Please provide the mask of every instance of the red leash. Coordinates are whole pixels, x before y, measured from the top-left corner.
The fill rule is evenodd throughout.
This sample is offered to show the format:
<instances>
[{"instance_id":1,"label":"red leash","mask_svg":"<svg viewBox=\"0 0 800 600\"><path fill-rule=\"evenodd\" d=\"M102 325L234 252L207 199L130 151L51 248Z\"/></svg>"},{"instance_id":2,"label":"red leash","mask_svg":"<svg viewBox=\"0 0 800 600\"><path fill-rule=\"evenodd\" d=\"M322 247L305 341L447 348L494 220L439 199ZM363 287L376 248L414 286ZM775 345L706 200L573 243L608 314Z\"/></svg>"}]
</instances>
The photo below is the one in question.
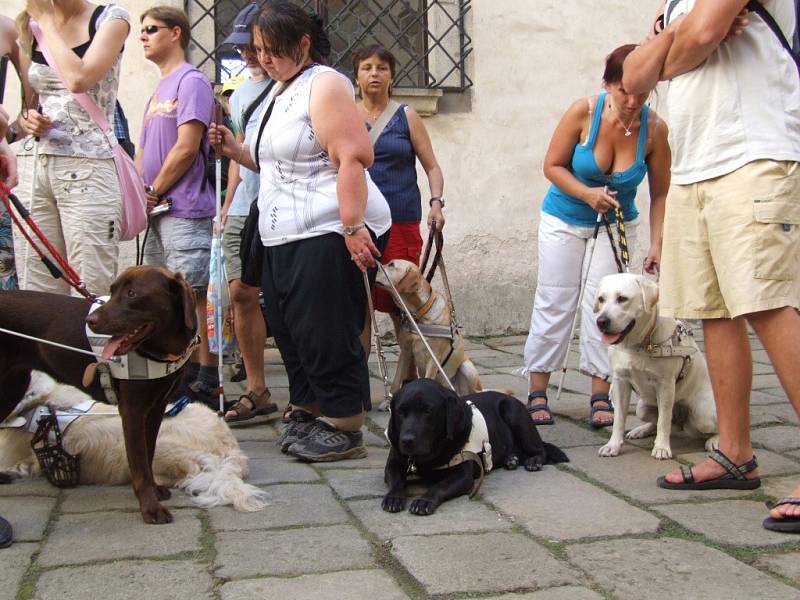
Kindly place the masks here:
<instances>
[{"instance_id":1,"label":"red leash","mask_svg":"<svg viewBox=\"0 0 800 600\"><path fill-rule=\"evenodd\" d=\"M61 278L83 296L91 301L96 300L96 295L89 292L77 273L44 235L32 219L27 210L4 182L0 181L0 197L14 223L31 246L37 253L48 270L54 278ZM44 252L38 244L26 230L11 208L11 203L31 230L42 243L58 265L53 262Z\"/></svg>"}]
</instances>

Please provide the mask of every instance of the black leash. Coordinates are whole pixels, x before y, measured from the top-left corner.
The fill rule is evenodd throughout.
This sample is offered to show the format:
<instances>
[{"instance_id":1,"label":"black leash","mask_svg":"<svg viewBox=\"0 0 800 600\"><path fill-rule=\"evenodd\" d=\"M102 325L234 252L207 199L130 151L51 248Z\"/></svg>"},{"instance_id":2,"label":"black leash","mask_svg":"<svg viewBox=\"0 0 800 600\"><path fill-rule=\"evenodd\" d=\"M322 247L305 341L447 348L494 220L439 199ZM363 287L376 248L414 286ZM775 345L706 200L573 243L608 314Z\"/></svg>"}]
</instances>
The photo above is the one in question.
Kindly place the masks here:
<instances>
[{"instance_id":1,"label":"black leash","mask_svg":"<svg viewBox=\"0 0 800 600\"><path fill-rule=\"evenodd\" d=\"M619 208L614 209L615 219L615 223L617 231L617 236L619 240L619 251L617 248L609 219L607 213L602 213L602 218L609 240L617 267L619 273L628 272L630 259L622 210Z\"/></svg>"}]
</instances>

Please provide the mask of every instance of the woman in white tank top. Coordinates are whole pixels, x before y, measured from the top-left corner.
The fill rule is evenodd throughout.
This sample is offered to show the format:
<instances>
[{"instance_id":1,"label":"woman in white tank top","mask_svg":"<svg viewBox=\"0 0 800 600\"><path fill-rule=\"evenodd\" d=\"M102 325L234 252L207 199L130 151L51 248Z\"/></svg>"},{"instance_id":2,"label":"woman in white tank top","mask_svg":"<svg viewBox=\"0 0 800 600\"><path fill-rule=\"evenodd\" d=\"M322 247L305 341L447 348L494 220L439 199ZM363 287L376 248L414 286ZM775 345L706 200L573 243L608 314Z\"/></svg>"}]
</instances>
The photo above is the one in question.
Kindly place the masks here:
<instances>
[{"instance_id":1,"label":"woman in white tank top","mask_svg":"<svg viewBox=\"0 0 800 600\"><path fill-rule=\"evenodd\" d=\"M263 247L262 287L269 330L274 336L289 375L292 416L279 441L282 450L307 461L328 461L367 456L360 429L364 421L363 407L369 402L369 379L364 352L359 342L366 312L366 293L362 274L380 256L375 240L388 232L391 222L389 206L366 172L373 159L372 147L354 102L352 84L339 73L321 64L331 49L320 21L287 1L267 2L254 21L252 43L262 67L278 84L268 98L253 147L237 144L228 129L211 126L209 142L222 144L222 152L248 168L260 171L259 231Z\"/></svg>"}]
</instances>

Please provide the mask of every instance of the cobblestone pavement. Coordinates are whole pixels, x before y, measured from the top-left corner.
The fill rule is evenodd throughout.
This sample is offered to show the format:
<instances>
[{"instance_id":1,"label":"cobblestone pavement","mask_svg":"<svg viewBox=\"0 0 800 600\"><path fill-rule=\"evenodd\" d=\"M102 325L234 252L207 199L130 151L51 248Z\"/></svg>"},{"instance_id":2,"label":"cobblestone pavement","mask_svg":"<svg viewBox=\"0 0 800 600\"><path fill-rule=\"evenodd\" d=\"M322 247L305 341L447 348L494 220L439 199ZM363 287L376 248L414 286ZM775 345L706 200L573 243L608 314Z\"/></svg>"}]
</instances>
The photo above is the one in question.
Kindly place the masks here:
<instances>
[{"instance_id":1,"label":"cobblestone pavement","mask_svg":"<svg viewBox=\"0 0 800 600\"><path fill-rule=\"evenodd\" d=\"M659 462L649 456L648 440L626 445L620 457L599 459L596 451L609 434L588 429L588 380L570 370L560 403L553 403L557 425L539 428L543 438L564 448L572 462L531 474L523 470L493 472L474 501L462 498L446 503L431 517L383 513L379 503L384 490L381 471L388 451L381 433L388 415L373 410L367 425L368 458L309 467L281 454L273 443L278 433L275 421L236 428L236 434L251 460L251 481L271 492L271 504L261 512L246 514L227 508L199 510L180 491L168 502L176 519L172 525L147 526L142 523L130 487L89 487L60 491L40 479L0 486L0 513L13 522L16 543L0 552L0 599L207 599L364 599L481 598L525 600L680 598L800 598L800 538L763 530L764 500L785 495L800 479L800 427L763 350L755 343L753 424L764 485L757 492L721 491L689 493L663 491L654 484L658 475L702 456L702 442L674 437L675 460ZM510 372L522 364L523 337L471 340L467 349L480 370L484 387L513 389L519 398L526 394L526 381ZM277 400L287 401L287 377L274 350L266 352L269 384ZM377 406L383 394L375 363L371 361L373 398ZM387 349L391 370L397 354Z\"/></svg>"}]
</instances>

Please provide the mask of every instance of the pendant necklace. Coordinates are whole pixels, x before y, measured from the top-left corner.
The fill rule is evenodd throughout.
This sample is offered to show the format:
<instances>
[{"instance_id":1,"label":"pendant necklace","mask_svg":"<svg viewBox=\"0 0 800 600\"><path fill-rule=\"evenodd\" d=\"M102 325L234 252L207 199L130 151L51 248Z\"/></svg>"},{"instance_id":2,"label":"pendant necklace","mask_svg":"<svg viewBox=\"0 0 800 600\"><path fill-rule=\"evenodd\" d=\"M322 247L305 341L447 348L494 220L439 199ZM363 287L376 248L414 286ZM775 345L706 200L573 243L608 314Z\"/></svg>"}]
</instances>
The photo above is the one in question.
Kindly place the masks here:
<instances>
[{"instance_id":1,"label":"pendant necklace","mask_svg":"<svg viewBox=\"0 0 800 600\"><path fill-rule=\"evenodd\" d=\"M631 129L632 125L636 118L635 114L627 126L626 126L619 117L616 109L611 101L609 104L611 108L618 123L622 126L625 131L625 137L630 137L633 133Z\"/></svg>"}]
</instances>

